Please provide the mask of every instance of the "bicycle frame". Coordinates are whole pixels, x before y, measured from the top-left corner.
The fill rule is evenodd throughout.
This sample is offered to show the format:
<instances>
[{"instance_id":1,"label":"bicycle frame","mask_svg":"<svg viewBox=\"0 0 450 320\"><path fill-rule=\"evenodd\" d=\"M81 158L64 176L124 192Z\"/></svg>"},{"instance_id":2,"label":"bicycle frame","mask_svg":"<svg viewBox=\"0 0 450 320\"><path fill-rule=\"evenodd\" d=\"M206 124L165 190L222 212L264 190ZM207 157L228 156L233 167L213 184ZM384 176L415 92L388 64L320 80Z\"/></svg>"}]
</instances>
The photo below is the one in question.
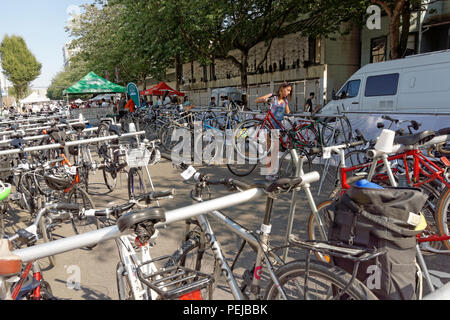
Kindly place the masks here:
<instances>
[{"instance_id":1,"label":"bicycle frame","mask_svg":"<svg viewBox=\"0 0 450 320\"><path fill-rule=\"evenodd\" d=\"M135 244L140 247L141 252L141 256L139 259L138 255L134 249L130 239L135 237L133 235L123 236L115 240L119 250L120 262L118 267L116 276L117 278L118 289L122 296L125 296L124 285L122 276L125 275L128 277L134 299L137 300L147 300L150 298L149 293L147 288L143 286L137 275L137 269L145 262L152 260L150 253L150 247L149 243L143 244L135 240ZM142 266L144 274L150 274L158 271L155 265L152 263L150 264L146 264ZM151 298L156 300L157 294L151 290Z\"/></svg>"},{"instance_id":2,"label":"bicycle frame","mask_svg":"<svg viewBox=\"0 0 450 320\"><path fill-rule=\"evenodd\" d=\"M22 262L26 263L73 250L94 245L105 241L112 240L131 234L130 230L122 232L121 233L117 225L61 239L13 251L12 253L21 257ZM235 206L252 200L261 197L265 195L262 189L252 189L246 191L237 193L212 200L172 210L166 212L166 218L164 223L155 224L155 228L160 229L164 229L168 224L189 219L202 214L213 211ZM4 300L8 298L9 290L9 284L5 278L0 277L0 299Z\"/></svg>"}]
</instances>

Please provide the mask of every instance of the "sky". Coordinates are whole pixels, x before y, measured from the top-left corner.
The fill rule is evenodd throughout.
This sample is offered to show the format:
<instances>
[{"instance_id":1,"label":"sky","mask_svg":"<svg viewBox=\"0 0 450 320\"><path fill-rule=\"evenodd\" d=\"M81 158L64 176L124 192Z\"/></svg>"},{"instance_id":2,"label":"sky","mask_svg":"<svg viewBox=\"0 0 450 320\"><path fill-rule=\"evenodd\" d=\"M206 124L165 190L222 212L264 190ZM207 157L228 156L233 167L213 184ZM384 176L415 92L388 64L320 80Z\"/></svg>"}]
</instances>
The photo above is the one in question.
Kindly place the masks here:
<instances>
[{"instance_id":1,"label":"sky","mask_svg":"<svg viewBox=\"0 0 450 320\"><path fill-rule=\"evenodd\" d=\"M29 49L42 65L41 74L31 85L32 88L48 87L53 77L63 69L63 47L65 43L70 41L70 36L66 33L64 28L70 17L71 12L80 12L79 5L92 3L92 0L16 0L12 1L8 0L2 0L0 7L0 43L6 34L10 36L14 34L23 37Z\"/></svg>"}]
</instances>

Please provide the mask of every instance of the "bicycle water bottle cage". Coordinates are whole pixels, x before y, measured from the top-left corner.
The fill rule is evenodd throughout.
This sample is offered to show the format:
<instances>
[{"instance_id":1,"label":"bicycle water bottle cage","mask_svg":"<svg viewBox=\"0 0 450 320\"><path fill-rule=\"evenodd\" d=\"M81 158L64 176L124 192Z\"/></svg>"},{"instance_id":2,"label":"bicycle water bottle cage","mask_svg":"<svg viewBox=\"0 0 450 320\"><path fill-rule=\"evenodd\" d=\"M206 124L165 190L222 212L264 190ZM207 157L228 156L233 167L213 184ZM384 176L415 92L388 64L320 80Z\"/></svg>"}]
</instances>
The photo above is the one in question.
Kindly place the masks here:
<instances>
[{"instance_id":1,"label":"bicycle water bottle cage","mask_svg":"<svg viewBox=\"0 0 450 320\"><path fill-rule=\"evenodd\" d=\"M428 130L416 134L404 136L398 136L394 138L394 144L411 145L422 144L427 142L432 139L436 136L436 133L432 130Z\"/></svg>"},{"instance_id":2,"label":"bicycle water bottle cage","mask_svg":"<svg viewBox=\"0 0 450 320\"><path fill-rule=\"evenodd\" d=\"M132 229L139 224L145 222L150 222L154 224L161 222L166 222L165 210L162 208L150 208L145 210L130 212L124 215L117 220L117 225L120 231L123 232L129 229Z\"/></svg>"}]
</instances>

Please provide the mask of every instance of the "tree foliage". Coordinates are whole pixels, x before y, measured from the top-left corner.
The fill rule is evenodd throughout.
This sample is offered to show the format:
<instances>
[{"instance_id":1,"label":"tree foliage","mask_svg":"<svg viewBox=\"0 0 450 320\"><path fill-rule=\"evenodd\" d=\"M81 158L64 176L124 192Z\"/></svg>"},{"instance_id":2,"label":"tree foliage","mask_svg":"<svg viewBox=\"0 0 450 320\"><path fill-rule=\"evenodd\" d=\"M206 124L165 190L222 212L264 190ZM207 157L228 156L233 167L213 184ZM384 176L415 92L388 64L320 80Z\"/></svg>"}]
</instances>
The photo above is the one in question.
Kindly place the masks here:
<instances>
[{"instance_id":1,"label":"tree foliage","mask_svg":"<svg viewBox=\"0 0 450 320\"><path fill-rule=\"evenodd\" d=\"M31 53L22 37L14 35L10 36L6 35L0 45L0 54L2 63L2 67L5 75L14 87L15 97L19 100L24 98L31 82L35 80L40 74L42 65L36 59L32 53Z\"/></svg>"},{"instance_id":2,"label":"tree foliage","mask_svg":"<svg viewBox=\"0 0 450 320\"><path fill-rule=\"evenodd\" d=\"M86 62L75 59L70 66L65 69L54 76L49 87L47 91L47 97L52 100L64 100L63 91L77 82L83 77L90 71L88 67Z\"/></svg>"}]
</instances>

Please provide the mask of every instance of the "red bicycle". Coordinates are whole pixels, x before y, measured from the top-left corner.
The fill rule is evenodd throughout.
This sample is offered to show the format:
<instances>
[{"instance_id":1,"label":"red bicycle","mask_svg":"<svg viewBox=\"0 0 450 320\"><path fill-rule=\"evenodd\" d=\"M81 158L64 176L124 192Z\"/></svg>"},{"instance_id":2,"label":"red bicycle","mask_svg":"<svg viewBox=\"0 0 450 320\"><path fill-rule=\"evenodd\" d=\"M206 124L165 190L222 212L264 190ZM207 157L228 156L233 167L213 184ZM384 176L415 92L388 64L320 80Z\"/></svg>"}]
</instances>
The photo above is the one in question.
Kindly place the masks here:
<instances>
[{"instance_id":1,"label":"red bicycle","mask_svg":"<svg viewBox=\"0 0 450 320\"><path fill-rule=\"evenodd\" d=\"M429 147L449 138L446 134L436 137L434 132L428 131L409 136L399 137L395 141L404 145L402 151L390 156L375 151L355 150L345 154L346 145L329 147L329 151L340 155L339 176L337 185L330 196L330 200L323 202L317 207L326 231L330 225L333 218L332 213L329 209L334 200L352 187L349 185L363 178L381 185L398 186L399 182L403 186L410 186L419 188L428 195L428 200L422 212L426 218L428 226L424 233L420 235L421 242L428 242L437 251L442 243L450 250L450 235L448 226L450 201L450 185L448 177L450 164L447 158L435 159L425 156L419 148ZM323 238L323 233L313 213L309 218L308 231L310 239L314 240ZM345 167L349 159L354 164L349 167Z\"/></svg>"}]
</instances>

